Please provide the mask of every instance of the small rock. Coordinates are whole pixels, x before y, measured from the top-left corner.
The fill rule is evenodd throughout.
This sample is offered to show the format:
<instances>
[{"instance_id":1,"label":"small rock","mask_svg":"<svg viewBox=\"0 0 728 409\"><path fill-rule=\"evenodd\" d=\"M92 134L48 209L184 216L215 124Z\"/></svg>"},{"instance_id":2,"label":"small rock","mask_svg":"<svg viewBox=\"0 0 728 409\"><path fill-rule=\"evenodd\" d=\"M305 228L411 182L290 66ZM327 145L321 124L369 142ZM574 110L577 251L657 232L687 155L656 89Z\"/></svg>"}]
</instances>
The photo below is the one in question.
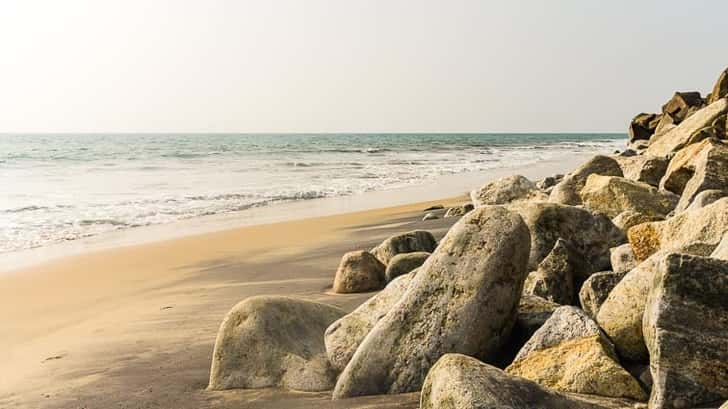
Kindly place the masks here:
<instances>
[{"instance_id":1,"label":"small rock","mask_svg":"<svg viewBox=\"0 0 728 409\"><path fill-rule=\"evenodd\" d=\"M435 220L440 218L434 213L430 212L430 213L425 214L422 219L422 221Z\"/></svg>"},{"instance_id":2,"label":"small rock","mask_svg":"<svg viewBox=\"0 0 728 409\"><path fill-rule=\"evenodd\" d=\"M643 324L643 331L651 359L650 366L654 383L650 400L650 408L682 408L697 407L720 402L728 398L728 314L728 261L682 254L669 254L658 261L654 279L651 283Z\"/></svg>"},{"instance_id":3,"label":"small rock","mask_svg":"<svg viewBox=\"0 0 728 409\"><path fill-rule=\"evenodd\" d=\"M653 113L640 113L632 119L628 130L629 138L629 142L633 142L639 140L649 140L656 128L659 121L658 115Z\"/></svg>"},{"instance_id":4,"label":"small rock","mask_svg":"<svg viewBox=\"0 0 728 409\"><path fill-rule=\"evenodd\" d=\"M630 244L626 243L624 244L610 249L610 259L612 268L611 270L617 273L625 273L631 270L637 266L636 260Z\"/></svg>"},{"instance_id":5,"label":"small rock","mask_svg":"<svg viewBox=\"0 0 728 409\"><path fill-rule=\"evenodd\" d=\"M488 205L497 205L517 202L537 200L547 200L546 195L539 190L534 183L523 176L519 175L514 175L501 178L487 184L476 190L473 190L470 195L473 203L476 208Z\"/></svg>"},{"instance_id":6,"label":"small rock","mask_svg":"<svg viewBox=\"0 0 728 409\"><path fill-rule=\"evenodd\" d=\"M445 214L443 218L456 217L460 217L468 213L474 209L474 207L471 203L467 203L449 208Z\"/></svg>"},{"instance_id":7,"label":"small rock","mask_svg":"<svg viewBox=\"0 0 728 409\"><path fill-rule=\"evenodd\" d=\"M622 231L626 233L631 227L640 224L648 222L659 221L664 220L663 216L652 215L648 215L637 211L630 210L626 210L618 215L612 219L613 224L614 224Z\"/></svg>"},{"instance_id":8,"label":"small rock","mask_svg":"<svg viewBox=\"0 0 728 409\"><path fill-rule=\"evenodd\" d=\"M337 293L354 293L378 290L384 287L385 281L385 266L372 254L366 251L353 251L344 255L336 272L332 290Z\"/></svg>"},{"instance_id":9,"label":"small rock","mask_svg":"<svg viewBox=\"0 0 728 409\"><path fill-rule=\"evenodd\" d=\"M459 354L448 354L441 357L428 373L422 390L420 404L421 409L621 409L645 407L626 400L574 394L559 393L545 388L532 381L511 375L493 366L481 362L474 358Z\"/></svg>"},{"instance_id":10,"label":"small rock","mask_svg":"<svg viewBox=\"0 0 728 409\"><path fill-rule=\"evenodd\" d=\"M425 264L421 267L404 295L385 316L380 319L362 342L339 378L333 395L334 399L363 395L401 393L419 390L428 370L441 355L454 352L480 356L486 359L494 357L508 337L516 318L517 307L526 273L529 245L529 232L519 215L500 206L486 206L475 210L462 218L452 227Z\"/></svg>"},{"instance_id":11,"label":"small rock","mask_svg":"<svg viewBox=\"0 0 728 409\"><path fill-rule=\"evenodd\" d=\"M621 272L605 271L592 274L583 284L579 293L580 304L584 311L591 317L596 319L599 310L611 291L625 276L627 272Z\"/></svg>"},{"instance_id":12,"label":"small rock","mask_svg":"<svg viewBox=\"0 0 728 409\"><path fill-rule=\"evenodd\" d=\"M511 365L506 369L507 373L531 380L543 386L559 391L640 400L646 400L647 396L637 381L623 368L619 365L617 356L611 343L601 332L597 324L578 307L564 306L557 309L541 328L533 336L520 351Z\"/></svg>"},{"instance_id":13,"label":"small rock","mask_svg":"<svg viewBox=\"0 0 728 409\"><path fill-rule=\"evenodd\" d=\"M425 252L414 252L410 253L404 253L394 256L390 261L385 272L385 278L388 283L395 278L402 275L410 273L413 270L421 266L427 259L431 253Z\"/></svg>"},{"instance_id":14,"label":"small rock","mask_svg":"<svg viewBox=\"0 0 728 409\"><path fill-rule=\"evenodd\" d=\"M421 251L428 252L432 252L437 246L437 241L430 232L422 230L416 230L405 233L396 235L389 238L370 251L386 266L393 257L398 254Z\"/></svg>"},{"instance_id":15,"label":"small rock","mask_svg":"<svg viewBox=\"0 0 728 409\"><path fill-rule=\"evenodd\" d=\"M408 287L414 275L406 274L396 278L391 282L380 292L362 304L358 308L331 324L326 330L324 337L327 356L333 368L338 371L342 371L353 355L360 344L379 319L383 317L400 298Z\"/></svg>"},{"instance_id":16,"label":"small rock","mask_svg":"<svg viewBox=\"0 0 728 409\"><path fill-rule=\"evenodd\" d=\"M428 207L429 208L424 209L424 212L429 212L431 211L444 209L444 206L439 204Z\"/></svg>"},{"instance_id":17,"label":"small rock","mask_svg":"<svg viewBox=\"0 0 728 409\"><path fill-rule=\"evenodd\" d=\"M219 390L238 388L261 388L278 386L289 389L304 391L320 391L332 389L337 375L330 365L326 356L323 333L331 323L345 315L344 311L329 305L281 296L257 296L241 301L227 314L220 327L215 344L208 389Z\"/></svg>"}]
</instances>

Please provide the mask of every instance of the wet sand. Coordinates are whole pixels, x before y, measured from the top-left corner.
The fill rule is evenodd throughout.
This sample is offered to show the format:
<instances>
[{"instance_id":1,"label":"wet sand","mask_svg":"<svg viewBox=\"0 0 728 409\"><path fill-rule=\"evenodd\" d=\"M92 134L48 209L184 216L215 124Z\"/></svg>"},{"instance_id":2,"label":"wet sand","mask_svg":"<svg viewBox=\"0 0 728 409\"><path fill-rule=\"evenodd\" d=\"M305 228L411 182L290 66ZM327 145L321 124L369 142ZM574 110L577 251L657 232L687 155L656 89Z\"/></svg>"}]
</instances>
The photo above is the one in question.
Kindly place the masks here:
<instances>
[{"instance_id":1,"label":"wet sand","mask_svg":"<svg viewBox=\"0 0 728 409\"><path fill-rule=\"evenodd\" d=\"M0 408L282 408L417 407L418 393L392 397L367 397L333 403L328 393L295 393L276 389L206 392L211 353L218 327L227 310L247 296L262 294L286 294L329 303L351 310L373 294L334 295L328 292L341 255L346 251L371 248L393 233L422 228L432 231L439 239L456 219L452 218L422 222L423 209L433 204L454 204L466 201L465 196L445 200L241 228L150 243L112 248L59 259L0 275L0 363Z\"/></svg>"}]
</instances>

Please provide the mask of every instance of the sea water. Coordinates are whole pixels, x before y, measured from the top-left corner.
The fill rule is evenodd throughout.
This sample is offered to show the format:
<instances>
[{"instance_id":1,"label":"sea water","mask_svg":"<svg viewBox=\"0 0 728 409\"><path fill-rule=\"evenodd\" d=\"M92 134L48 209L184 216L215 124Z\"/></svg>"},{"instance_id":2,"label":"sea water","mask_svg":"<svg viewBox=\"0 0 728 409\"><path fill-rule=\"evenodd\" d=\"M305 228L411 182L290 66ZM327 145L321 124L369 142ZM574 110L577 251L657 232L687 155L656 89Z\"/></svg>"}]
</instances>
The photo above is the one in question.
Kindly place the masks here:
<instances>
[{"instance_id":1,"label":"sea water","mask_svg":"<svg viewBox=\"0 0 728 409\"><path fill-rule=\"evenodd\" d=\"M607 153L624 147L626 135L614 134L218 134L211 135L139 134L26 135L0 135L0 253L28 249L116 230L165 223L202 216L232 212L293 201L359 194L371 191L395 189L428 182L439 176L496 169L506 166L523 166L570 155L597 152Z\"/></svg>"}]
</instances>

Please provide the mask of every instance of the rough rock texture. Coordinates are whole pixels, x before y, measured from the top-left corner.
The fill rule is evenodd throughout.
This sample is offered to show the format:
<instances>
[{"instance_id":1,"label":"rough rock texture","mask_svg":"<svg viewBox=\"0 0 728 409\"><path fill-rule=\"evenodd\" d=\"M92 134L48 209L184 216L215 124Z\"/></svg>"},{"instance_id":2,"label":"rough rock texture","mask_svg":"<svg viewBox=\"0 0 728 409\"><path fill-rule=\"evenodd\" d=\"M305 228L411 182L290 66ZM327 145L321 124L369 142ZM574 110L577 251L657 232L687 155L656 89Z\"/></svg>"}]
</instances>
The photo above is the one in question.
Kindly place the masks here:
<instances>
[{"instance_id":1,"label":"rough rock texture","mask_svg":"<svg viewBox=\"0 0 728 409\"><path fill-rule=\"evenodd\" d=\"M426 373L440 356L452 352L474 355L487 359L492 358L509 336L516 317L518 304L526 274L529 246L529 231L519 215L500 206L486 206L473 211L458 221L449 231L435 251L420 268L405 294L387 314L377 322L361 344L339 378L333 394L334 398L386 393L399 393L418 390L421 386Z\"/></svg>"},{"instance_id":2,"label":"rough rock texture","mask_svg":"<svg viewBox=\"0 0 728 409\"><path fill-rule=\"evenodd\" d=\"M593 396L562 393L549 390L531 381L511 375L497 368L481 362L474 358L458 354L447 354L438 360L428 374L422 389L420 404L420 409L608 409L636 408L645 406L627 400L603 398Z\"/></svg>"},{"instance_id":3,"label":"rough rock texture","mask_svg":"<svg viewBox=\"0 0 728 409\"><path fill-rule=\"evenodd\" d=\"M478 189L472 191L470 195L473 203L476 207L491 205L507 204L515 202L535 200L547 200L546 195L537 188L535 184L523 176L519 175L514 175L501 178L487 184Z\"/></svg>"},{"instance_id":4,"label":"rough rock texture","mask_svg":"<svg viewBox=\"0 0 728 409\"><path fill-rule=\"evenodd\" d=\"M575 293L574 280L575 272L584 271L584 263L580 254L565 240L558 239L552 250L541 262L537 270L530 273L526 279L524 286L524 294L536 295L550 301L560 304L572 304Z\"/></svg>"},{"instance_id":5,"label":"rough rock texture","mask_svg":"<svg viewBox=\"0 0 728 409\"><path fill-rule=\"evenodd\" d=\"M657 114L651 113L640 113L632 119L628 130L629 138L629 142L633 142L639 140L649 140L654 133L660 118Z\"/></svg>"},{"instance_id":6,"label":"rough rock texture","mask_svg":"<svg viewBox=\"0 0 728 409\"><path fill-rule=\"evenodd\" d=\"M633 181L625 178L609 176L604 176L593 174L588 177L585 185L580 193L583 203L591 210L605 214L611 218L616 216L625 211L638 211L649 216L663 216L672 211L679 199L674 193L660 191L654 187L645 183Z\"/></svg>"},{"instance_id":7,"label":"rough rock texture","mask_svg":"<svg viewBox=\"0 0 728 409\"><path fill-rule=\"evenodd\" d=\"M658 157L647 155L637 155L628 157L619 157L618 160L623 171L625 178L639 182L646 183L653 186L658 186L667 169L669 161L666 157Z\"/></svg>"},{"instance_id":8,"label":"rough rock texture","mask_svg":"<svg viewBox=\"0 0 728 409\"><path fill-rule=\"evenodd\" d=\"M583 284L579 293L580 304L585 312L591 317L596 319L599 310L610 293L613 289L625 276L627 272L621 272L605 271L592 274Z\"/></svg>"},{"instance_id":9,"label":"rough rock texture","mask_svg":"<svg viewBox=\"0 0 728 409\"><path fill-rule=\"evenodd\" d=\"M701 129L711 126L714 120L723 114L728 110L728 99L720 99L694 113L676 127L661 135L655 135L652 139L650 145L647 149L647 153L654 156L664 156L677 151L692 143L699 142L701 138L697 134Z\"/></svg>"},{"instance_id":10,"label":"rough rock texture","mask_svg":"<svg viewBox=\"0 0 728 409\"><path fill-rule=\"evenodd\" d=\"M640 224L648 222L660 221L665 219L661 216L649 215L636 211L628 210L621 213L612 219L612 222L621 230L626 233L631 227Z\"/></svg>"},{"instance_id":11,"label":"rough rock texture","mask_svg":"<svg viewBox=\"0 0 728 409\"><path fill-rule=\"evenodd\" d=\"M572 247L583 257L585 268L581 271L575 271L575 278L583 280L592 272L609 269L610 265L609 254L609 249L625 242L624 233L611 222L605 215L595 215L584 209L552 203L526 203L513 207L523 218L531 233L531 249L529 259L529 270L536 270L539 264L551 251L559 238L565 238Z\"/></svg>"},{"instance_id":12,"label":"rough rock texture","mask_svg":"<svg viewBox=\"0 0 728 409\"><path fill-rule=\"evenodd\" d=\"M644 313L645 304L650 285L657 263L664 253L658 253L641 263L624 276L609 293L596 314L596 320L615 345L620 356L636 361L643 361L647 359L648 355L642 332L642 317Z\"/></svg>"},{"instance_id":13,"label":"rough rock texture","mask_svg":"<svg viewBox=\"0 0 728 409\"><path fill-rule=\"evenodd\" d=\"M694 210L702 208L724 197L728 196L728 190L724 190L708 189L710 190L705 190L697 194L693 200L688 207L687 210Z\"/></svg>"},{"instance_id":14,"label":"rough rock texture","mask_svg":"<svg viewBox=\"0 0 728 409\"><path fill-rule=\"evenodd\" d=\"M557 309L546 322L521 349L512 364L506 369L507 373L531 380L541 385L558 391L591 394L602 396L646 400L647 396L636 379L620 366L613 345L602 333L596 323L579 308L568 306L564 306Z\"/></svg>"},{"instance_id":15,"label":"rough rock texture","mask_svg":"<svg viewBox=\"0 0 728 409\"><path fill-rule=\"evenodd\" d=\"M351 293L364 292L378 290L384 287L385 281L385 266L372 254L366 251L353 251L344 255L336 272L333 285L333 291L337 293Z\"/></svg>"},{"instance_id":16,"label":"rough rock texture","mask_svg":"<svg viewBox=\"0 0 728 409\"><path fill-rule=\"evenodd\" d=\"M532 336L535 331L542 326L551 315L560 305L540 297L528 294L524 294L519 301L516 324L514 328L514 332L518 332L523 335L524 341Z\"/></svg>"},{"instance_id":17,"label":"rough rock texture","mask_svg":"<svg viewBox=\"0 0 728 409\"><path fill-rule=\"evenodd\" d=\"M662 187L682 195L677 206L678 211L685 210L700 192L710 189L724 190L728 188L728 144L716 139L710 138L696 144L691 145L677 153L670 163L667 173L661 182Z\"/></svg>"},{"instance_id":18,"label":"rough rock texture","mask_svg":"<svg viewBox=\"0 0 728 409\"><path fill-rule=\"evenodd\" d=\"M651 356L650 366L654 383L650 400L650 408L687 408L719 403L728 398L728 261L682 254L668 254L658 263L647 301L643 324L645 340Z\"/></svg>"},{"instance_id":19,"label":"rough rock texture","mask_svg":"<svg viewBox=\"0 0 728 409\"><path fill-rule=\"evenodd\" d=\"M707 103L712 103L722 98L728 97L728 69L725 69L720 75L713 88Z\"/></svg>"},{"instance_id":20,"label":"rough rock texture","mask_svg":"<svg viewBox=\"0 0 728 409\"><path fill-rule=\"evenodd\" d=\"M370 251L386 266L393 257L398 254L422 251L423 252L432 252L437 246L437 242L435 238L430 232L422 230L418 230L392 236Z\"/></svg>"},{"instance_id":21,"label":"rough rock texture","mask_svg":"<svg viewBox=\"0 0 728 409\"><path fill-rule=\"evenodd\" d=\"M319 303L280 296L258 296L249 298L239 303L227 314L220 327L214 347L209 385L209 389L218 390L237 388L260 388L277 386L302 391L319 391L332 389L336 378L336 373L329 364L324 347L324 331L332 322L343 316L345 312L335 307Z\"/></svg>"},{"instance_id":22,"label":"rough rock texture","mask_svg":"<svg viewBox=\"0 0 728 409\"><path fill-rule=\"evenodd\" d=\"M579 193L584 186L589 175L594 174L609 176L623 176L622 170L618 162L613 158L606 156L598 155L595 156L568 175L559 183L554 187L549 196L550 202L568 205L578 205L582 203Z\"/></svg>"},{"instance_id":23,"label":"rough rock texture","mask_svg":"<svg viewBox=\"0 0 728 409\"><path fill-rule=\"evenodd\" d=\"M558 183L563 179L564 175L562 174L557 174L553 176L548 176L536 182L536 186L543 191L547 191Z\"/></svg>"},{"instance_id":24,"label":"rough rock texture","mask_svg":"<svg viewBox=\"0 0 728 409\"><path fill-rule=\"evenodd\" d=\"M643 260L659 250L673 250L680 249L691 254L700 255L709 255L719 243L723 235L728 229L728 198L723 198L703 208L683 212L665 221L645 223L633 227L628 230L628 237L637 261Z\"/></svg>"},{"instance_id":25,"label":"rough rock texture","mask_svg":"<svg viewBox=\"0 0 728 409\"><path fill-rule=\"evenodd\" d=\"M669 115L675 124L678 124L685 120L688 116L704 105L704 102L699 92L676 92L673 96L662 108L663 115Z\"/></svg>"},{"instance_id":26,"label":"rough rock texture","mask_svg":"<svg viewBox=\"0 0 728 409\"><path fill-rule=\"evenodd\" d=\"M378 320L382 318L401 297L409 285L414 275L406 274L396 278L391 282L379 293L362 304L355 310L331 324L326 330L324 337L327 355L333 368L340 372L350 360L357 348Z\"/></svg>"},{"instance_id":27,"label":"rough rock texture","mask_svg":"<svg viewBox=\"0 0 728 409\"><path fill-rule=\"evenodd\" d=\"M728 261L728 232L723 237L720 243L716 248L711 254L710 257L714 258Z\"/></svg>"},{"instance_id":28,"label":"rough rock texture","mask_svg":"<svg viewBox=\"0 0 728 409\"><path fill-rule=\"evenodd\" d=\"M455 217L460 217L468 213L474 209L473 204L469 203L449 208L444 215L444 218Z\"/></svg>"},{"instance_id":29,"label":"rough rock texture","mask_svg":"<svg viewBox=\"0 0 728 409\"><path fill-rule=\"evenodd\" d=\"M394 256L390 261L385 271L385 278L388 283L397 277L409 273L416 268L421 266L430 255L432 253L426 252L413 252L411 253L404 253Z\"/></svg>"},{"instance_id":30,"label":"rough rock texture","mask_svg":"<svg viewBox=\"0 0 728 409\"><path fill-rule=\"evenodd\" d=\"M637 264L631 247L629 243L624 244L610 249L610 259L612 268L611 270L617 273L625 273L635 268Z\"/></svg>"}]
</instances>

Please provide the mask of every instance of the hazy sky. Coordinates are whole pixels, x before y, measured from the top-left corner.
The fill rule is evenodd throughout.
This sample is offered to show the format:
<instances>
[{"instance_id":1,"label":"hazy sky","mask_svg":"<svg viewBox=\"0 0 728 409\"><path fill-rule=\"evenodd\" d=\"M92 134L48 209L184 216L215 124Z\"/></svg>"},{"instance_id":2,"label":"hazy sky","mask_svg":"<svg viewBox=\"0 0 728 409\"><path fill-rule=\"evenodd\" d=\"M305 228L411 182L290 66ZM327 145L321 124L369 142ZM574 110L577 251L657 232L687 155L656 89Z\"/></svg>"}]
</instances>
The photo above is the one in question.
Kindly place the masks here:
<instances>
[{"instance_id":1,"label":"hazy sky","mask_svg":"<svg viewBox=\"0 0 728 409\"><path fill-rule=\"evenodd\" d=\"M413 132L624 131L630 118L639 111L654 111L677 90L709 91L718 75L728 64L728 0L632 1L571 0L495 1L306 0L220 1L145 1L0 0L0 132L168 132Z\"/></svg>"}]
</instances>

